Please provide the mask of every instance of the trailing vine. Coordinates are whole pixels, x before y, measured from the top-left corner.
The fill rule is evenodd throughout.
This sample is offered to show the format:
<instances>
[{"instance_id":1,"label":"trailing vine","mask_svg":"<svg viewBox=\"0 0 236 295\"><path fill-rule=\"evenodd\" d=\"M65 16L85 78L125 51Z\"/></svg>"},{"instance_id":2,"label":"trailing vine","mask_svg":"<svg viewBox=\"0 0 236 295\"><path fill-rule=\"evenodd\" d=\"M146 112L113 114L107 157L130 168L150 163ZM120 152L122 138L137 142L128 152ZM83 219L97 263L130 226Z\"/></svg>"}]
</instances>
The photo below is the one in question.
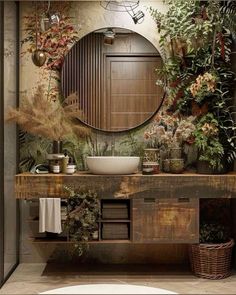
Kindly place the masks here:
<instances>
[{"instance_id":1,"label":"trailing vine","mask_svg":"<svg viewBox=\"0 0 236 295\"><path fill-rule=\"evenodd\" d=\"M71 188L64 186L65 190L69 193L68 206L68 212L65 224L67 229L69 233L70 238L74 243L74 249L76 254L80 256L88 249L88 241L93 240L93 234L98 231L98 221L100 214L100 203L98 199L96 194L90 191L82 192L84 191L76 192Z\"/></svg>"}]
</instances>

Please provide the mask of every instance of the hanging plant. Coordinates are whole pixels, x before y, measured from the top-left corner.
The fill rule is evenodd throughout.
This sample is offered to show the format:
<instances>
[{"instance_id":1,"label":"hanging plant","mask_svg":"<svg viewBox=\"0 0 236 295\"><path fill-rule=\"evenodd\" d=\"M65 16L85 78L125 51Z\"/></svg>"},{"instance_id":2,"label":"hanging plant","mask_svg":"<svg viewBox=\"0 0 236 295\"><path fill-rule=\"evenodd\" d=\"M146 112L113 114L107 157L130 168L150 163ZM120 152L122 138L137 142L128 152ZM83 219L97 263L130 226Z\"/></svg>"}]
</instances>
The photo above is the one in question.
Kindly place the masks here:
<instances>
[{"instance_id":1,"label":"hanging plant","mask_svg":"<svg viewBox=\"0 0 236 295\"><path fill-rule=\"evenodd\" d=\"M82 192L76 192L72 189L65 186L65 190L69 193L68 206L68 212L65 224L67 230L68 230L71 241L75 242L74 247L75 253L81 256L88 248L88 241L93 240L94 233L98 233L98 221L100 214L100 203L98 198L96 194L90 191Z\"/></svg>"},{"instance_id":2,"label":"hanging plant","mask_svg":"<svg viewBox=\"0 0 236 295\"><path fill-rule=\"evenodd\" d=\"M213 114L209 113L200 119L196 126L196 130L194 132L195 143L199 150L200 155L199 156L199 160L208 162L213 169L220 170L222 167L222 161L224 154L224 149L219 139L219 124L217 119L215 119Z\"/></svg>"}]
</instances>

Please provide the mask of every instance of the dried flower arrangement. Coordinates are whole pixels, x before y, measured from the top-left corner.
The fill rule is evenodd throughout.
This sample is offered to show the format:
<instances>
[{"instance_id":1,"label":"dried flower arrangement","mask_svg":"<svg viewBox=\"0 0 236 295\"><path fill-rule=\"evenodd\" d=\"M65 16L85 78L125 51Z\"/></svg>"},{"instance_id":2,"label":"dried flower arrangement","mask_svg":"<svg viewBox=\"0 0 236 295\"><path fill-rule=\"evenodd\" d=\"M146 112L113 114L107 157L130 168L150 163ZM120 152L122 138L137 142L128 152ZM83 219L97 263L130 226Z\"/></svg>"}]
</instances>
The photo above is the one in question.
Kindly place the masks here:
<instances>
[{"instance_id":1,"label":"dried flower arrangement","mask_svg":"<svg viewBox=\"0 0 236 295\"><path fill-rule=\"evenodd\" d=\"M71 106L66 106L61 105L59 101L52 101L44 94L44 90L42 86L39 86L36 91L36 92L32 98L26 96L22 100L21 106L18 109L12 108L9 109L7 119L8 122L15 122L21 126L22 130L34 135L41 136L48 139L57 141L66 139L69 137L77 137L79 138L84 137L89 134L89 129L81 125L76 118L80 115L77 111L72 109Z\"/></svg>"},{"instance_id":2,"label":"dried flower arrangement","mask_svg":"<svg viewBox=\"0 0 236 295\"><path fill-rule=\"evenodd\" d=\"M144 134L144 138L148 146L155 147L159 147L164 146L168 148L179 147L185 143L192 144L194 141L193 132L195 131L195 127L194 123L195 117L192 116L184 118L177 115L169 115L163 112L156 116L154 120L145 132Z\"/></svg>"},{"instance_id":3,"label":"dried flower arrangement","mask_svg":"<svg viewBox=\"0 0 236 295\"><path fill-rule=\"evenodd\" d=\"M190 91L192 95L195 99L197 103L200 103L202 99L206 97L209 93L214 93L216 90L217 80L217 76L210 72L206 72L202 75L200 74L196 79L196 81L190 85Z\"/></svg>"}]
</instances>

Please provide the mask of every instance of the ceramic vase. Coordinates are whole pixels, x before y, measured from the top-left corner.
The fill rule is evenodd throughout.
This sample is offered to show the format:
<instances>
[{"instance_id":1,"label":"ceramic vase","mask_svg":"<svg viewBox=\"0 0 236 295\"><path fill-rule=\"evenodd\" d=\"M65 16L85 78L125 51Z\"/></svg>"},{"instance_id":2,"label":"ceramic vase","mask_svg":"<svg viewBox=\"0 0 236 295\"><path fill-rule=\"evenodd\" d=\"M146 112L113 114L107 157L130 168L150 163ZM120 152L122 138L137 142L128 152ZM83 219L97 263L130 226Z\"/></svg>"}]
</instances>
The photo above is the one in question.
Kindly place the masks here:
<instances>
[{"instance_id":1,"label":"ceramic vase","mask_svg":"<svg viewBox=\"0 0 236 295\"><path fill-rule=\"evenodd\" d=\"M170 151L170 159L181 159L182 157L182 148L180 147L174 147L176 148L171 148Z\"/></svg>"},{"instance_id":2,"label":"ceramic vase","mask_svg":"<svg viewBox=\"0 0 236 295\"><path fill-rule=\"evenodd\" d=\"M144 157L143 161L146 162L158 162L159 160L159 150L155 148L146 148L148 149L144 149Z\"/></svg>"},{"instance_id":3,"label":"ceramic vase","mask_svg":"<svg viewBox=\"0 0 236 295\"><path fill-rule=\"evenodd\" d=\"M173 173L177 174L182 173L183 173L184 169L184 160L182 159L170 159L170 172Z\"/></svg>"}]
</instances>

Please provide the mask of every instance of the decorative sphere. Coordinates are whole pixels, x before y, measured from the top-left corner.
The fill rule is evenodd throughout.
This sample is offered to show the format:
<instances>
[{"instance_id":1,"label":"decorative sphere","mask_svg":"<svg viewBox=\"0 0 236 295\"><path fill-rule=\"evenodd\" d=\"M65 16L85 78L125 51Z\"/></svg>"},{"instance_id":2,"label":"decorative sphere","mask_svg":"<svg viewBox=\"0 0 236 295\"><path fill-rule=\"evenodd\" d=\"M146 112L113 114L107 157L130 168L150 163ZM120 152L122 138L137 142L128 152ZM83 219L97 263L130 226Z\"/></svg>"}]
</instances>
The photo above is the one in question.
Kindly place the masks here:
<instances>
[{"instance_id":1,"label":"decorative sphere","mask_svg":"<svg viewBox=\"0 0 236 295\"><path fill-rule=\"evenodd\" d=\"M43 66L46 60L46 55L44 51L38 49L36 50L32 53L32 60L35 65L39 67Z\"/></svg>"}]
</instances>

